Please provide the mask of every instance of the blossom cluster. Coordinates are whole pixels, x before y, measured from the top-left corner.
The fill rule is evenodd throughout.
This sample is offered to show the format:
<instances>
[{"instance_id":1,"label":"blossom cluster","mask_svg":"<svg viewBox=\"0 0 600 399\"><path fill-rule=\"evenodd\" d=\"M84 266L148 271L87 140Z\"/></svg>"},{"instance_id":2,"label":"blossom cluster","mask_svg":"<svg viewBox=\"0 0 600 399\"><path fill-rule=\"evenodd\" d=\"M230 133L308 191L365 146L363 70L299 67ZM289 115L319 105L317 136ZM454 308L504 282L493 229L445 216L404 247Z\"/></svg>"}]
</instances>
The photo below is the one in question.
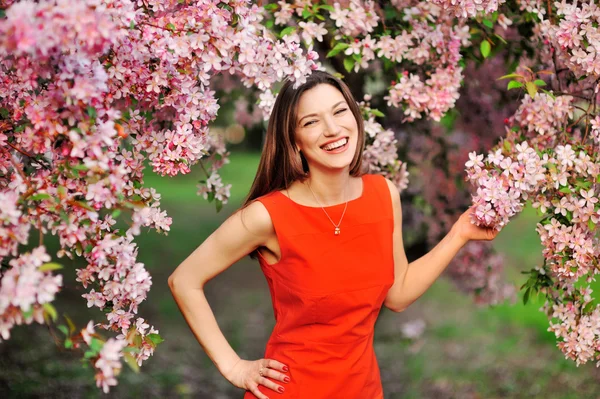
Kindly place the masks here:
<instances>
[{"instance_id":1,"label":"blossom cluster","mask_svg":"<svg viewBox=\"0 0 600 399\"><path fill-rule=\"evenodd\" d=\"M48 263L51 259L44 247L41 246L10 260L9 264L11 268L4 272L0 281L0 341L10 339L10 331L14 325L29 324L35 321L41 324L44 323L44 305L53 301L55 296L62 286L62 276L52 274L52 268Z\"/></svg>"},{"instance_id":2,"label":"blossom cluster","mask_svg":"<svg viewBox=\"0 0 600 399\"><path fill-rule=\"evenodd\" d=\"M547 310L550 316L558 321L550 325L549 331L554 332L556 337L560 340L558 346L566 357L576 362L577 365L583 364L591 360L598 360L598 342L600 335L600 308L591 306L593 305L592 290L588 287L584 287L573 291L572 300L556 303L551 306L547 306Z\"/></svg>"},{"instance_id":3,"label":"blossom cluster","mask_svg":"<svg viewBox=\"0 0 600 399\"><path fill-rule=\"evenodd\" d=\"M402 23L390 34L381 18L381 6L370 0L365 1L351 0L345 8L337 2L319 7L306 18L305 1L297 0L290 2L280 1L268 9L273 13L274 24L290 24L296 12L297 30L291 36L302 38L306 45L312 46L315 41L322 42L324 33L330 31L335 41L330 57L343 51L345 58L344 64L347 70L357 72L368 67L378 60L398 64L402 62L415 71L400 74L397 81L391 83L389 94L385 98L391 106L404 108L407 122L426 116L438 121L455 103L463 76L459 62L462 58L460 50L470 45L469 27L463 19L456 24L451 13L445 12L441 6L448 6L442 2L400 1L393 2ZM476 7L477 11L492 12L498 8L498 1L491 1ZM474 2L461 2L456 6L459 12L474 15L470 10ZM319 16L330 23L313 21L315 14ZM271 102L271 96L261 101ZM260 106L269 110L267 105ZM320 13L329 13L326 17Z\"/></svg>"},{"instance_id":4,"label":"blossom cluster","mask_svg":"<svg viewBox=\"0 0 600 399\"><path fill-rule=\"evenodd\" d=\"M136 260L138 248L133 238L145 227L168 233L172 221L160 207L160 193L143 185L146 159L157 174L170 176L189 172L194 163L203 162L209 178L203 187L222 204L229 198L229 186L222 183L217 170L229 160L223 141L208 134L208 126L220 108L210 86L212 76L225 72L237 75L245 85L265 90L288 75L299 84L310 71L318 66L316 53L304 50L290 38L277 39L261 25L262 15L259 7L245 0L223 2L206 0L190 3L153 0L142 1L86 0L74 3L66 0L23 1L10 4L0 22L0 167L3 177L0 187L0 259L14 257L0 279L3 295L14 295L8 302L3 299L0 315L2 334L5 340L12 325L33 320L43 322L41 306L50 302L61 284L60 277L19 264L19 244L28 244L31 226L40 231L40 246L44 234L58 235L61 247L56 256L82 257L88 266L77 270L77 280L88 290L83 296L89 305L104 310L107 318L102 327L130 338L125 343L110 340L98 368L97 380L104 390L113 385L120 356L115 354L128 345L136 349L139 364L151 355L156 345L130 335L148 324L136 315L151 286L151 278L144 265ZM130 218L128 230L115 229L116 219L123 213ZM148 336L157 335L152 327Z\"/></svg>"},{"instance_id":5,"label":"blossom cluster","mask_svg":"<svg viewBox=\"0 0 600 399\"><path fill-rule=\"evenodd\" d=\"M375 120L376 116L370 106L370 96L365 96L365 100L359 103L364 116L364 127L366 135L366 143L363 155L363 165L365 172L381 174L392 181L397 188L401 192L408 187L408 177L407 164L398 159L397 146L397 140L394 132L390 129L384 129L382 125Z\"/></svg>"},{"instance_id":6,"label":"blossom cluster","mask_svg":"<svg viewBox=\"0 0 600 399\"><path fill-rule=\"evenodd\" d=\"M562 63L579 77L600 77L600 59L596 56L600 49L600 34L598 27L600 20L600 7L596 2L568 3L563 1L556 3L556 14L560 19L556 24L546 18L540 25L540 35L553 47Z\"/></svg>"},{"instance_id":7,"label":"blossom cluster","mask_svg":"<svg viewBox=\"0 0 600 399\"><path fill-rule=\"evenodd\" d=\"M477 207L473 217L475 223L500 229L516 214L522 210L527 200L544 216L536 228L543 246L544 266L536 274L548 275L551 283L530 286L547 294L548 300L544 306L551 320L551 329L560 340L558 345L565 355L580 364L592 359L600 360L594 349L600 345L600 333L592 325L599 311L588 298L591 290L573 300L572 294L579 291L576 287L581 278L591 283L598 272L599 241L596 235L596 226L600 220L599 188L597 178L600 172L600 160L593 136L578 136L578 140L565 139L565 131L578 124L573 119L574 98L566 94L555 98L549 94L539 93L533 98L526 94L520 108L508 122L511 128L503 142L486 155L471 153L467 164L467 177L478 189L472 200ZM524 138L528 141L517 142Z\"/></svg>"}]
</instances>

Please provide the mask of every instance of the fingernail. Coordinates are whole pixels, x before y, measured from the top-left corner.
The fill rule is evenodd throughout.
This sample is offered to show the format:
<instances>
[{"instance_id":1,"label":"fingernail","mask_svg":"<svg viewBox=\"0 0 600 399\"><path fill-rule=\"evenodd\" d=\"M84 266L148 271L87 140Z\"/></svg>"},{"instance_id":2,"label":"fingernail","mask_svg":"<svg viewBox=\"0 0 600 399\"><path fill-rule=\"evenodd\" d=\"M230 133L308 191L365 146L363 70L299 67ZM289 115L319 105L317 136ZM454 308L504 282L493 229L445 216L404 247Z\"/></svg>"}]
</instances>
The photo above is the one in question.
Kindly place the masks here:
<instances>
[{"instance_id":1,"label":"fingernail","mask_svg":"<svg viewBox=\"0 0 600 399\"><path fill-rule=\"evenodd\" d=\"M284 382L289 383L290 379L290 378L286 376L285 378L284 376Z\"/></svg>"},{"instance_id":2,"label":"fingernail","mask_svg":"<svg viewBox=\"0 0 600 399\"><path fill-rule=\"evenodd\" d=\"M287 366L285 366L284 365L283 370L287 372L289 370Z\"/></svg>"},{"instance_id":3,"label":"fingernail","mask_svg":"<svg viewBox=\"0 0 600 399\"><path fill-rule=\"evenodd\" d=\"M278 386L278 391L282 393L284 392L284 388L280 386L279 388Z\"/></svg>"}]
</instances>

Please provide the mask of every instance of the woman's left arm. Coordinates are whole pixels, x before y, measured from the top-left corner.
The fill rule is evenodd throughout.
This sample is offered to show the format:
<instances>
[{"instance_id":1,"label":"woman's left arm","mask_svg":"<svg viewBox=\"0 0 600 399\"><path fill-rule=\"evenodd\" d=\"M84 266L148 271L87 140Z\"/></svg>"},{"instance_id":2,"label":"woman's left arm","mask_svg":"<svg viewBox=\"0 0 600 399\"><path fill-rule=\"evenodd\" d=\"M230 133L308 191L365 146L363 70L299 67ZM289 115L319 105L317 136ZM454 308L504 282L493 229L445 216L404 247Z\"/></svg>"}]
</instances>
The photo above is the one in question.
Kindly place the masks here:
<instances>
[{"instance_id":1,"label":"woman's left arm","mask_svg":"<svg viewBox=\"0 0 600 399\"><path fill-rule=\"evenodd\" d=\"M473 206L461 215L444 238L429 252L409 264L404 250L402 236L402 212L399 192L392 182L386 179L392 199L394 219L394 230L393 234L394 256L395 278L394 283L387 293L384 305L395 312L399 312L405 309L425 292L441 274L460 249L470 240L491 240L495 238L498 232L496 229L479 227L471 223L469 214L473 208Z\"/></svg>"}]
</instances>

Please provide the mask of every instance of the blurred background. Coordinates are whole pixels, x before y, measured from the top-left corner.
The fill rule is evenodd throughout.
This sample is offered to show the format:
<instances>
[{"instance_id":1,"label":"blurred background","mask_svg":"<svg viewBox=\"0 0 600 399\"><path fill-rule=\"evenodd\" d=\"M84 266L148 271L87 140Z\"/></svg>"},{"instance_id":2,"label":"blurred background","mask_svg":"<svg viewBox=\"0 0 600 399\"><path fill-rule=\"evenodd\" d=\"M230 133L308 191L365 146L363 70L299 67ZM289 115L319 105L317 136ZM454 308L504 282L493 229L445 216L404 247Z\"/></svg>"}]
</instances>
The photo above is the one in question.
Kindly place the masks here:
<instances>
[{"instance_id":1,"label":"blurred background","mask_svg":"<svg viewBox=\"0 0 600 399\"><path fill-rule=\"evenodd\" d=\"M577 367L556 348L553 334L547 332L548 322L535 298L525 306L520 302L480 308L442 276L427 293L404 312L398 314L383 308L375 328L375 349L379 361L386 398L591 398L600 396L600 373L593 364ZM203 177L198 168L189 175L163 179L148 172L146 184L162 192L162 206L173 219L172 229L166 237L153 232L143 232L139 239L139 260L145 263L153 278L153 286L146 301L140 306L140 315L156 326L165 340L137 375L124 365L118 384L107 396L94 386L92 370L83 368L76 354L56 347L46 326L35 325L15 327L11 340L0 345L0 398L46 397L51 398L140 397L181 398L242 398L243 392L229 384L220 374L194 338L170 294L167 279L172 270L237 208L247 193L254 176L260 154L240 149L232 152L231 162L222 169L223 181L233 184L231 201L217 214L215 207L196 195L196 182ZM260 359L274 323L268 287L257 262L245 257L207 285L207 296L222 330L233 347L243 359ZM541 250L535 229L536 213L529 207L505 228L494 242L494 247L506 257L506 280L519 285L526 281L520 271L540 263ZM75 263L64 268L65 288L58 296L56 306L71 316L79 327L91 319L101 321L104 317L100 311L85 308L84 291L75 280ZM50 254L58 248L57 243L49 236ZM412 235L411 230L404 228L404 236Z\"/></svg>"}]
</instances>

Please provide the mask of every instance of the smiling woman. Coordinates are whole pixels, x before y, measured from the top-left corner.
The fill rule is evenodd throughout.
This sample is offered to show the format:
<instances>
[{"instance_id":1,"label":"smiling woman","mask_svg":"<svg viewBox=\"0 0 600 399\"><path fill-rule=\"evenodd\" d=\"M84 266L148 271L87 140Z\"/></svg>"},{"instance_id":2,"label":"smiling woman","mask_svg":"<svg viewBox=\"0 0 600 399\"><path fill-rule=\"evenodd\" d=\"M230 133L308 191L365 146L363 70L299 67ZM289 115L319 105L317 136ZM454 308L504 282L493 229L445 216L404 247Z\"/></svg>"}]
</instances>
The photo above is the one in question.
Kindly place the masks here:
<instances>
[{"instance_id":1,"label":"smiling woman","mask_svg":"<svg viewBox=\"0 0 600 399\"><path fill-rule=\"evenodd\" d=\"M361 165L364 146L364 129L360 111L347 86L340 80L325 72L315 71L304 84L296 88L288 80L280 91L270 118L257 175L244 205L228 219L178 267L168 280L177 303L198 340L220 371L233 385L246 390L244 399L266 399L275 392L282 398L345 399L383 399L379 368L373 347L375 322L383 305L394 311L402 311L422 294L438 277L459 249L470 239L490 239L494 236L471 224L467 212L462 216L448 235L428 254L408 265L402 242L401 204L399 194L393 183L378 175L363 174ZM247 254L256 256L269 285L276 323L266 347L264 358L252 361L239 358L220 331L202 288L211 279Z\"/></svg>"}]
</instances>

